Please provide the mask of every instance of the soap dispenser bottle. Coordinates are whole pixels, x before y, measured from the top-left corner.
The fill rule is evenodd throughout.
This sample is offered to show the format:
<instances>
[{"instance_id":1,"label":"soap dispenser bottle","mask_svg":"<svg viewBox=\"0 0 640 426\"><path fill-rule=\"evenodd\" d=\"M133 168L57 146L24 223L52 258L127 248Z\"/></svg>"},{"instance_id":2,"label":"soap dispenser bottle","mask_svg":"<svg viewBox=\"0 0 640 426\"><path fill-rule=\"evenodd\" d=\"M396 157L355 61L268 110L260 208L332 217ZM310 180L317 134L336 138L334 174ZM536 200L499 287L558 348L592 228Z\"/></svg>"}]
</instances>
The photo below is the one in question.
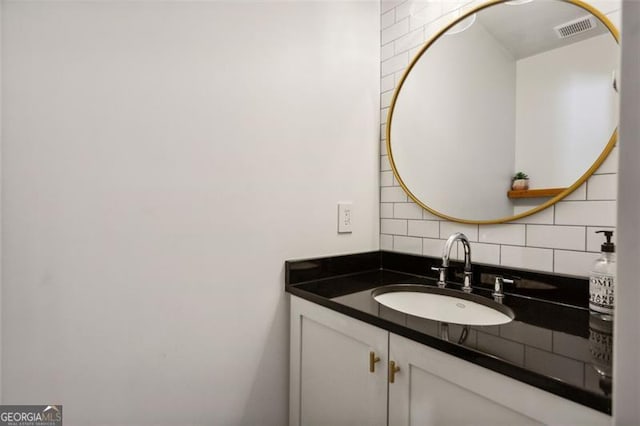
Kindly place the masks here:
<instances>
[{"instance_id":1,"label":"soap dispenser bottle","mask_svg":"<svg viewBox=\"0 0 640 426\"><path fill-rule=\"evenodd\" d=\"M610 241L613 235L613 231L601 231L595 233L604 233L607 241L601 245L601 255L595 262L591 271L589 287L590 293L589 307L592 314L599 315L604 319L613 320L614 298L616 269L615 256L615 245Z\"/></svg>"}]
</instances>

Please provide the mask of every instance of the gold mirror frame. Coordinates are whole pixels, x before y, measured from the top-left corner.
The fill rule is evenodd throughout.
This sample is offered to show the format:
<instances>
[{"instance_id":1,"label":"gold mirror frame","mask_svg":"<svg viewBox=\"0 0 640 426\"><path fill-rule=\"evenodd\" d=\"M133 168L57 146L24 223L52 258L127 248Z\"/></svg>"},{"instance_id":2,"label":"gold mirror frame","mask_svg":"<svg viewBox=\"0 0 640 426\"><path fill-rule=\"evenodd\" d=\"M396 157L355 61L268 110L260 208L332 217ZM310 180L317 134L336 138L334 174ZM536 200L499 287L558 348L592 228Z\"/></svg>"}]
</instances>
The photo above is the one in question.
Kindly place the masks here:
<instances>
[{"instance_id":1,"label":"gold mirror frame","mask_svg":"<svg viewBox=\"0 0 640 426\"><path fill-rule=\"evenodd\" d=\"M400 176L393 158L390 135L393 119L393 114L397 98L407 77L417 62L433 43L451 28L472 15L486 8L509 1L510 0L493 0L472 9L462 15L439 31L420 49L404 72L394 92L387 117L386 134L386 145L388 158L395 178L408 196L417 204L424 209L437 216L454 222L472 224L494 224L505 223L535 214L553 205L567 196L580 186L600 167L614 147L617 141L618 131L616 127L604 149L589 169L570 186L549 200L536 207L519 214L494 220L467 220L448 216L429 207L415 196L408 188ZM620 44L619 32L613 23L601 12L592 6L580 0L555 0L580 7L590 13L606 26L618 45Z\"/></svg>"}]
</instances>

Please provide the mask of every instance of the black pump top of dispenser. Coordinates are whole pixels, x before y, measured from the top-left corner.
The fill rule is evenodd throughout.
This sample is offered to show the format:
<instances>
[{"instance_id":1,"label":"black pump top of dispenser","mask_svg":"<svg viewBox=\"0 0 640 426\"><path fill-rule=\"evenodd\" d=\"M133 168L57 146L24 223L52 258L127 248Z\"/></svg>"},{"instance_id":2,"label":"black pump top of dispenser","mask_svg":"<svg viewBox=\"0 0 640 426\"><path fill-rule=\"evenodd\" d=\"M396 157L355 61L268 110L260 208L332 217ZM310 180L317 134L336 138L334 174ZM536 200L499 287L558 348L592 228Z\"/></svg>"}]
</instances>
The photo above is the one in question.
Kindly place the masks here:
<instances>
[{"instance_id":1,"label":"black pump top of dispenser","mask_svg":"<svg viewBox=\"0 0 640 426\"><path fill-rule=\"evenodd\" d=\"M596 231L596 233L604 233L607 241L601 245L601 248L602 252L614 253L615 251L615 247L614 243L610 242L613 235L613 231L609 230L599 230L601 231Z\"/></svg>"}]
</instances>

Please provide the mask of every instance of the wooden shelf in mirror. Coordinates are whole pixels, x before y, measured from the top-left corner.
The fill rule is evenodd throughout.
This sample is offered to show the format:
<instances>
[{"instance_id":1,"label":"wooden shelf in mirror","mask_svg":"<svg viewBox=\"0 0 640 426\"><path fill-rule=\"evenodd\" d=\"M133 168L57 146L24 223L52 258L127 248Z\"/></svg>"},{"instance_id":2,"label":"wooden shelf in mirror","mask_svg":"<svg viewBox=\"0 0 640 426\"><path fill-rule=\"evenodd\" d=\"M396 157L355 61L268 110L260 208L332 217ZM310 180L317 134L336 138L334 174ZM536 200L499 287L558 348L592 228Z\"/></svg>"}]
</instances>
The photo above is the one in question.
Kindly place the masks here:
<instances>
[{"instance_id":1,"label":"wooden shelf in mirror","mask_svg":"<svg viewBox=\"0 0 640 426\"><path fill-rule=\"evenodd\" d=\"M539 189L515 190L510 190L507 194L509 198L531 198L554 197L568 188L541 188Z\"/></svg>"}]
</instances>

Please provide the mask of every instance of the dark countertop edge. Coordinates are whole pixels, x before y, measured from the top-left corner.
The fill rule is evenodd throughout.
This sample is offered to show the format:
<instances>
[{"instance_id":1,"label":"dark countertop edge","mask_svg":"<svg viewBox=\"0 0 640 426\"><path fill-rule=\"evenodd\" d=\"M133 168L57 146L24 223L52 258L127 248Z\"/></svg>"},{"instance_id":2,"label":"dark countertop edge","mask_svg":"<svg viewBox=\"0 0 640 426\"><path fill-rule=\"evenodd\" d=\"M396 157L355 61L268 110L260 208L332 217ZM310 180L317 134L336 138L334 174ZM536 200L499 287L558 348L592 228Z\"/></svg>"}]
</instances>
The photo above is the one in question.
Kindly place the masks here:
<instances>
[{"instance_id":1,"label":"dark countertop edge","mask_svg":"<svg viewBox=\"0 0 640 426\"><path fill-rule=\"evenodd\" d=\"M285 260L285 284L299 284L303 282L311 281L372 270L377 270L381 268L382 262L382 252L378 250L314 258L309 258L290 260ZM304 266L311 266L311 270L305 270Z\"/></svg>"},{"instance_id":2,"label":"dark countertop edge","mask_svg":"<svg viewBox=\"0 0 640 426\"><path fill-rule=\"evenodd\" d=\"M489 355L485 354L448 342L444 341L397 324L332 301L324 297L299 289L294 285L288 284L284 287L286 292L343 314L446 353L485 368L569 400L593 409L608 415L612 414L611 400L597 395L554 378L536 373Z\"/></svg>"},{"instance_id":3,"label":"dark countertop edge","mask_svg":"<svg viewBox=\"0 0 640 426\"><path fill-rule=\"evenodd\" d=\"M314 283L333 280L336 279L348 277L355 276L365 273L368 273L381 271L381 269L376 267L377 268L359 270L354 272L343 273L341 274L324 276L320 278L302 280L294 283L285 283L285 286L295 287L301 285L309 283ZM390 271L393 272L398 272L396 271ZM413 275L411 274L405 274L408 275Z\"/></svg>"}]
</instances>

